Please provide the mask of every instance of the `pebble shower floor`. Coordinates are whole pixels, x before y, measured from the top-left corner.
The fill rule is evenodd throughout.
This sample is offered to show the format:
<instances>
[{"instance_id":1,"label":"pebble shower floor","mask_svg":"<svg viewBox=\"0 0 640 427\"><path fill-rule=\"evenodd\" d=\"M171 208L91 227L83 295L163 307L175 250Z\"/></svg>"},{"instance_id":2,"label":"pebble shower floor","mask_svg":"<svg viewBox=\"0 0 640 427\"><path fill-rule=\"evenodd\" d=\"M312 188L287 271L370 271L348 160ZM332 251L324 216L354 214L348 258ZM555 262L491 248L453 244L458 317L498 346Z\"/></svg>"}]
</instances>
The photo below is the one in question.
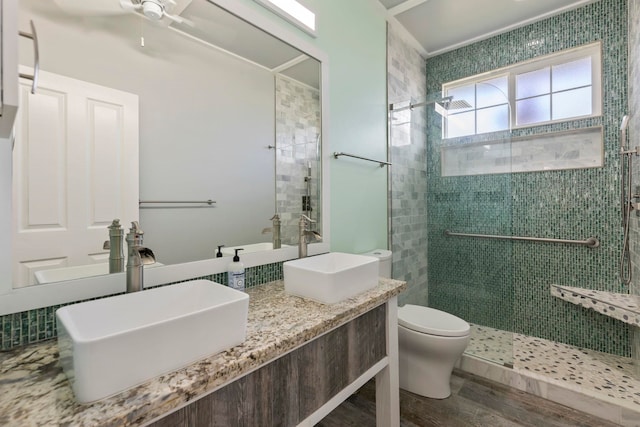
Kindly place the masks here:
<instances>
[{"instance_id":1,"label":"pebble shower floor","mask_svg":"<svg viewBox=\"0 0 640 427\"><path fill-rule=\"evenodd\" d=\"M558 343L547 340L472 324L471 339L465 353L489 361L513 366L514 371L548 381L557 385L608 401L615 399L616 403L640 412L640 379L634 378L634 370L632 359Z\"/></svg>"}]
</instances>

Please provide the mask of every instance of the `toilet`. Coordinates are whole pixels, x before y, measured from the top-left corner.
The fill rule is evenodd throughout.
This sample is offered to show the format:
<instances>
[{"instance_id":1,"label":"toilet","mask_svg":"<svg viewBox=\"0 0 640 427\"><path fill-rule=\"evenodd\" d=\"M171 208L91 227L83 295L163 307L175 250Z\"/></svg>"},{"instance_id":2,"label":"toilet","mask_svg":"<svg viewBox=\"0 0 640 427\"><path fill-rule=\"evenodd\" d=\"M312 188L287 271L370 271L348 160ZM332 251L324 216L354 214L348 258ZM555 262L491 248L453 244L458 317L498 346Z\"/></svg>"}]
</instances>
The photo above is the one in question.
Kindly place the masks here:
<instances>
[{"instance_id":1,"label":"toilet","mask_svg":"<svg viewBox=\"0 0 640 427\"><path fill-rule=\"evenodd\" d=\"M439 399L447 398L451 394L450 381L451 374L455 363L464 351L470 341L470 325L465 321L451 314L436 309L415 305L407 304L398 309L399 372L400 388L425 397Z\"/></svg>"},{"instance_id":2,"label":"toilet","mask_svg":"<svg viewBox=\"0 0 640 427\"><path fill-rule=\"evenodd\" d=\"M379 276L385 278L391 278L392 258L392 251L383 249L374 249L374 250L361 254L378 258L379 262Z\"/></svg>"},{"instance_id":3,"label":"toilet","mask_svg":"<svg viewBox=\"0 0 640 427\"><path fill-rule=\"evenodd\" d=\"M425 397L439 399L447 398L451 394L450 379L455 363L464 351L470 341L470 325L465 321L451 314L433 308L415 305L407 304L398 309L399 372L400 388ZM364 255L379 257L380 277L391 277L391 251L383 250L374 250Z\"/></svg>"}]
</instances>

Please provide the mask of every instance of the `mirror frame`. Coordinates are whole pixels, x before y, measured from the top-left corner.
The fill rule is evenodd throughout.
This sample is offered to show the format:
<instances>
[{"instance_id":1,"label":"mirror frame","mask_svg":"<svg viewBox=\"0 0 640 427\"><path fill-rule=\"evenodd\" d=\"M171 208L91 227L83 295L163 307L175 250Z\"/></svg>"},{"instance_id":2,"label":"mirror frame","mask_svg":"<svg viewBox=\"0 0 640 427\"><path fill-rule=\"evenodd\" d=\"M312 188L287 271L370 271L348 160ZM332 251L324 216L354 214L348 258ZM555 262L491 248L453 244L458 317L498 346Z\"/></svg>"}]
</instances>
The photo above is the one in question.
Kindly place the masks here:
<instances>
[{"instance_id":1,"label":"mirror frame","mask_svg":"<svg viewBox=\"0 0 640 427\"><path fill-rule=\"evenodd\" d=\"M235 0L207 0L290 45L317 59L321 64L321 149L322 191L321 195L323 242L309 244L308 253L312 255L330 252L330 202L329 197L330 179L329 174L330 148L328 139L329 129L328 123L329 113L329 63L327 54L298 34L291 31L273 19L278 17L265 16L258 4L254 9ZM0 279L0 315L4 315L121 293L125 291L126 285L125 273L120 273L13 289L11 278L11 270L8 276ZM224 257L164 266L146 270L144 276L145 288L224 272L228 269L229 257ZM298 258L297 245L276 250L244 254L242 258L246 268Z\"/></svg>"}]
</instances>

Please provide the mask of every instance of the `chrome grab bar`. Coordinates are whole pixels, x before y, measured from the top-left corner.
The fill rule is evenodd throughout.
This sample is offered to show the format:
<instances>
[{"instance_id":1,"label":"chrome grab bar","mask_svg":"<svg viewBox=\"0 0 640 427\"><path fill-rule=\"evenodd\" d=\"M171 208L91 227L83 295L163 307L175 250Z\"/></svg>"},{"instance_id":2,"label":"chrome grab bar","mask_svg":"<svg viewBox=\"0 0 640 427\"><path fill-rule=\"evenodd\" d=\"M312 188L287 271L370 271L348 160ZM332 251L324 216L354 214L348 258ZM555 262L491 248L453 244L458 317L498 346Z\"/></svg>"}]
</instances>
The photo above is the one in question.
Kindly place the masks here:
<instances>
[{"instance_id":1,"label":"chrome grab bar","mask_svg":"<svg viewBox=\"0 0 640 427\"><path fill-rule=\"evenodd\" d=\"M211 208L215 207L216 201L210 200L198 201L191 201L187 200L183 201L147 201L139 200L139 205L140 209L171 209L194 208ZM142 206L146 204L154 204L160 206ZM205 205L203 206L187 206L189 205ZM173 205L171 206L161 206L163 205Z\"/></svg>"},{"instance_id":2,"label":"chrome grab bar","mask_svg":"<svg viewBox=\"0 0 640 427\"><path fill-rule=\"evenodd\" d=\"M479 238L486 238L506 240L512 240L531 241L553 243L558 243L580 245L586 246L590 248L596 248L600 246L600 243L598 239L594 237L590 237L585 240L573 240L549 238L528 237L514 236L489 235L481 234L457 233L445 229L444 234L448 236L474 237Z\"/></svg>"},{"instance_id":3,"label":"chrome grab bar","mask_svg":"<svg viewBox=\"0 0 640 427\"><path fill-rule=\"evenodd\" d=\"M27 33L19 30L19 35L26 38L33 40L34 48L34 60L33 75L23 74L25 73L19 73L19 77L27 79L32 80L32 84L31 93L35 94L38 82L40 64L39 63L39 53L38 40L35 25L31 19L30 24L32 33Z\"/></svg>"},{"instance_id":4,"label":"chrome grab bar","mask_svg":"<svg viewBox=\"0 0 640 427\"><path fill-rule=\"evenodd\" d=\"M377 163L382 167L386 166L390 166L393 165L389 162L377 160L372 159L355 155L342 152L334 152L333 155L335 159L337 159L341 156L351 157L354 158L372 162Z\"/></svg>"},{"instance_id":5,"label":"chrome grab bar","mask_svg":"<svg viewBox=\"0 0 640 427\"><path fill-rule=\"evenodd\" d=\"M209 200L203 201L144 201L140 200L138 204L206 204L211 205L216 203L216 201L212 201L210 198Z\"/></svg>"}]
</instances>

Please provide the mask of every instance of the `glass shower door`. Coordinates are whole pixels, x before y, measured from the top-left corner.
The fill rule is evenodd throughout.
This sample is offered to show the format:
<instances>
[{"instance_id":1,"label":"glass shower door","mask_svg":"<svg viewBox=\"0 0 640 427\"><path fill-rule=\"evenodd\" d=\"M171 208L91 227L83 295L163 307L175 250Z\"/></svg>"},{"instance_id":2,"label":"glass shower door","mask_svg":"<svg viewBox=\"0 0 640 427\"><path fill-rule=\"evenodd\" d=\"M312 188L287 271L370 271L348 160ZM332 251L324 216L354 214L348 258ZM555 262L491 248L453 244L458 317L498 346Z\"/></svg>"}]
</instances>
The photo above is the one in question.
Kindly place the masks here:
<instances>
[{"instance_id":1,"label":"glass shower door","mask_svg":"<svg viewBox=\"0 0 640 427\"><path fill-rule=\"evenodd\" d=\"M471 339L465 354L507 366L513 366L513 303L514 287L512 261L513 242L507 238L512 235L512 212L511 147L507 116L510 109L500 90L493 90L500 85L492 81L490 85L476 84L451 90L432 108L427 108L427 132L428 306L459 316L472 325ZM503 235L508 239L494 238Z\"/></svg>"}]
</instances>

